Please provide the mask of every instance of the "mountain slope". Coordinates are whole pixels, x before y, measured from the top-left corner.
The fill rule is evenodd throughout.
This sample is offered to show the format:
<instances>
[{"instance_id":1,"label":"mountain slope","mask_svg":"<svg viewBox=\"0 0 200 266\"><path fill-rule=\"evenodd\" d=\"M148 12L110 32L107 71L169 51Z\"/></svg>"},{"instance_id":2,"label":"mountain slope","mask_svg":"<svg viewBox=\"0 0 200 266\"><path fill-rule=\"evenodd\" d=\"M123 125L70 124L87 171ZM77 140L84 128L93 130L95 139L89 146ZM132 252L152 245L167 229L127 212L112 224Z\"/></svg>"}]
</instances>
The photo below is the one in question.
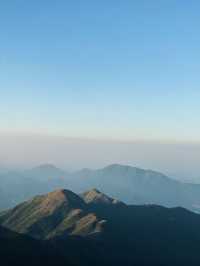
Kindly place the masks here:
<instances>
[{"instance_id":1,"label":"mountain slope","mask_svg":"<svg viewBox=\"0 0 200 266\"><path fill-rule=\"evenodd\" d=\"M80 195L86 203L91 204L123 204L123 203L119 201L108 196L96 189L92 189L90 190L85 192Z\"/></svg>"},{"instance_id":2,"label":"mountain slope","mask_svg":"<svg viewBox=\"0 0 200 266\"><path fill-rule=\"evenodd\" d=\"M81 197L72 192L68 190L56 190L56 191L43 195L37 196L32 199L21 204L12 209L5 212L0 215L0 221L2 225L7 227L14 231L21 233L25 233L33 237L41 239L45 239L50 238L64 234L80 235L91 234L96 232L100 230L101 226L101 222L94 213L90 213L86 204Z\"/></svg>"},{"instance_id":3,"label":"mountain slope","mask_svg":"<svg viewBox=\"0 0 200 266\"><path fill-rule=\"evenodd\" d=\"M200 255L199 251L200 235L200 215L194 213L182 208L167 208L155 205L137 206L128 206L124 204L115 204L99 201L86 203L77 195L70 191L63 190L54 192L41 196L37 197L29 202L23 203L15 208L3 213L0 218L1 223L8 227L18 231L24 230L28 234L41 239L50 239L46 242L50 249L53 247L55 253L63 256L67 261L71 261L78 265L95 265L100 266L125 265L129 266L134 265L146 266L150 265L159 266L163 265L168 266L196 266L200 265ZM70 219L70 213L81 209L83 213L81 216L77 216L73 222L77 231L69 230L64 221ZM58 232L57 228L60 224L64 225L64 230ZM26 217L33 219L31 225L26 221ZM39 201L40 203L32 205L31 201ZM45 219L38 218L38 211ZM97 223L91 223L96 216ZM38 228L39 225L40 230L31 230ZM59 262L63 261L59 258Z\"/></svg>"},{"instance_id":4,"label":"mountain slope","mask_svg":"<svg viewBox=\"0 0 200 266\"><path fill-rule=\"evenodd\" d=\"M177 181L157 172L129 166L113 164L101 169L96 170L86 169L72 173L66 172L52 165L46 164L48 165L41 165L32 169L21 172L11 172L5 173L0 176L0 210L12 207L19 203L32 197L38 194L44 194L56 189L67 188L80 194L84 191L90 190L95 187L98 190L103 194L106 194L113 198L128 204L155 204L170 207L180 206L198 212L200 211L200 185L196 184L188 184Z\"/></svg>"},{"instance_id":5,"label":"mountain slope","mask_svg":"<svg viewBox=\"0 0 200 266\"><path fill-rule=\"evenodd\" d=\"M0 183L0 210L12 207L19 203L28 199L38 194L47 193L53 190L61 188L66 187L69 182L70 178L71 178L68 173L52 165L48 164L44 164L34 168L23 171L9 171L1 174L0 177L1 182Z\"/></svg>"},{"instance_id":6,"label":"mountain slope","mask_svg":"<svg viewBox=\"0 0 200 266\"><path fill-rule=\"evenodd\" d=\"M191 210L198 210L198 205L200 205L200 186L183 183L172 179L160 173L150 170L146 170L129 166L120 165L114 164L115 165L110 165L102 169L82 171L76 174L77 182L79 185L80 190L84 191L95 187L103 193L110 195L112 197L122 201L128 204L155 204L170 207L182 206Z\"/></svg>"},{"instance_id":7,"label":"mountain slope","mask_svg":"<svg viewBox=\"0 0 200 266\"><path fill-rule=\"evenodd\" d=\"M51 164L44 164L40 165L31 169L24 171L24 175L30 178L30 177L39 179L44 180L61 179L61 180L65 178L68 174L66 171L62 170Z\"/></svg>"},{"instance_id":8,"label":"mountain slope","mask_svg":"<svg viewBox=\"0 0 200 266\"><path fill-rule=\"evenodd\" d=\"M52 247L48 244L43 242L32 239L27 236L18 234L0 226L0 261L1 265L6 266L13 266L17 265L24 266L30 265L31 266L44 266L42 265L51 266L61 265L59 266L75 265L69 262L67 258L63 256Z\"/></svg>"}]
</instances>

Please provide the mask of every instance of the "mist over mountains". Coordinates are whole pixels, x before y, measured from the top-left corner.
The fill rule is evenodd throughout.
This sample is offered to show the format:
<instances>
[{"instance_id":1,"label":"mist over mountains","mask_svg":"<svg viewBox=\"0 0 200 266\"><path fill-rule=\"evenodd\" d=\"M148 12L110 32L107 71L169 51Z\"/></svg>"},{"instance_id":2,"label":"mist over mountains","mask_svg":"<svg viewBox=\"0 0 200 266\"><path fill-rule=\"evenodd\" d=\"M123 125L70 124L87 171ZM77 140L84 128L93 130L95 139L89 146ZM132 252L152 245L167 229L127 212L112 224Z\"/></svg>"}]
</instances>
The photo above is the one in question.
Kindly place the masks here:
<instances>
[{"instance_id":1,"label":"mist over mountains","mask_svg":"<svg viewBox=\"0 0 200 266\"><path fill-rule=\"evenodd\" d=\"M23 169L29 168L48 162L56 165L60 168L71 170L81 169L85 167L94 169L101 168L114 162L125 165L133 165L140 168L155 169L179 180L200 183L199 167L200 147L200 143L149 141L144 141L140 140L136 141L104 140L100 140L81 138L74 138L60 137L45 135L36 135L4 134L0 131L0 169L4 168Z\"/></svg>"},{"instance_id":2,"label":"mist over mountains","mask_svg":"<svg viewBox=\"0 0 200 266\"><path fill-rule=\"evenodd\" d=\"M0 174L1 183L0 184L0 208L5 209L13 206L38 194L44 194L56 189L69 189L79 194L94 188L114 198L127 204L155 204L167 207L175 207L180 206L198 212L200 207L200 185L196 184L184 183L173 179L161 173L150 170L146 170L125 165L113 164L103 168L95 170L89 169L84 169L74 172L67 172L56 167L50 164L45 164L28 170L15 172L6 172Z\"/></svg>"}]
</instances>

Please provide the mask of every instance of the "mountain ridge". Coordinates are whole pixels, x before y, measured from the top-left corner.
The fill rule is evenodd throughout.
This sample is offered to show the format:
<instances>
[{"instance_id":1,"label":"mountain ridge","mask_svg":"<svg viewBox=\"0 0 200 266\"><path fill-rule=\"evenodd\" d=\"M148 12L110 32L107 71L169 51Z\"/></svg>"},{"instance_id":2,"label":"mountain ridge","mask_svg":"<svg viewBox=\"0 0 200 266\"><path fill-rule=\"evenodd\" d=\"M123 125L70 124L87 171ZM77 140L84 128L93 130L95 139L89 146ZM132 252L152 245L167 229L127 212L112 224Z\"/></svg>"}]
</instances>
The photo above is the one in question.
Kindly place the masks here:
<instances>
[{"instance_id":1,"label":"mountain ridge","mask_svg":"<svg viewBox=\"0 0 200 266\"><path fill-rule=\"evenodd\" d=\"M66 232L72 235L82 235L95 233L100 230L102 223L94 213L89 211L86 201L80 196L69 190L61 189L42 195L36 196L28 201L22 203L14 208L2 213L0 216L0 223L4 226L19 233L24 233L36 238L46 239L51 238Z\"/></svg>"},{"instance_id":2,"label":"mountain ridge","mask_svg":"<svg viewBox=\"0 0 200 266\"><path fill-rule=\"evenodd\" d=\"M40 195L26 202L24 202L0 216L0 227L5 226L10 230L25 234L34 238L36 242L27 243L26 240L23 245L31 245L35 249L30 252L29 247L30 257L35 256L36 245L41 250L45 258L50 258L51 251L55 256L53 265L63 265L59 263L65 262L65 265L88 266L96 265L99 266L111 266L124 264L128 266L137 265L143 266L152 265L158 266L162 265L169 266L173 265L178 266L198 266L200 262L200 257L198 245L200 242L200 215L190 211L181 207L172 208L168 208L156 205L141 205L111 204L104 201L93 201L84 201L80 196L69 190L61 189L44 195ZM35 216L35 211L41 210L43 205L42 212L43 217ZM20 249L19 241L13 241L15 248ZM22 260L23 250L21 250L19 259ZM94 189L90 192L101 193L100 191ZM41 248L41 243L45 243L45 249ZM0 229L0 244L1 242L1 231ZM10 240L8 240L8 248L10 245ZM29 220L31 217L32 220L31 225ZM52 209L52 203L55 208ZM22 220L24 224L20 224ZM22 232L19 223L22 227Z\"/></svg>"},{"instance_id":3,"label":"mountain ridge","mask_svg":"<svg viewBox=\"0 0 200 266\"><path fill-rule=\"evenodd\" d=\"M13 173L1 176L0 192L0 209L11 207L25 200L38 194L44 194L56 189L67 188L81 195L85 191L95 188L114 199L130 204L156 204L168 207L182 206L193 211L200 211L200 185L181 182L173 179L159 172L151 170L147 170L127 165L113 164L107 166L96 170L88 169L83 169L79 171L71 172L66 172L50 164L44 164L21 173ZM53 169L52 174L48 169Z\"/></svg>"}]
</instances>

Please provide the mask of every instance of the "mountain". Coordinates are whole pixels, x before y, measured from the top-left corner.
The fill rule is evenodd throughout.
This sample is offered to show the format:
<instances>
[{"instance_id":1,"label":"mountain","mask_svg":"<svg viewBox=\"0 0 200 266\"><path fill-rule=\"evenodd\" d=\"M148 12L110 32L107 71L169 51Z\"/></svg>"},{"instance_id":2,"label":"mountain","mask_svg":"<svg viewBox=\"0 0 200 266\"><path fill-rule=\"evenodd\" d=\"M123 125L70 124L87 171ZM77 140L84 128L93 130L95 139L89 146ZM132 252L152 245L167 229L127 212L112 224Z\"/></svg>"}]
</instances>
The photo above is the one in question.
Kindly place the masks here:
<instances>
[{"instance_id":1,"label":"mountain","mask_svg":"<svg viewBox=\"0 0 200 266\"><path fill-rule=\"evenodd\" d=\"M86 203L95 204L95 203L102 204L123 204L123 203L119 201L108 196L96 189L92 189L90 190L85 192L80 195Z\"/></svg>"},{"instance_id":2,"label":"mountain","mask_svg":"<svg viewBox=\"0 0 200 266\"><path fill-rule=\"evenodd\" d=\"M198 211L200 204L200 185L183 183L168 177L158 172L150 170L146 170L134 167L114 164L101 169L95 170L91 170L87 169L76 173L75 175L80 191L89 190L94 187L95 187L103 193L110 195L112 197L129 204L155 204L170 207L175 207L180 206L191 210ZM77 191L75 186L73 191Z\"/></svg>"},{"instance_id":3,"label":"mountain","mask_svg":"<svg viewBox=\"0 0 200 266\"><path fill-rule=\"evenodd\" d=\"M25 233L35 238L42 239L47 239L64 234L77 235L81 235L97 233L101 230L102 221L98 219L96 215L88 210L88 206L81 197L68 190L56 190L56 191L43 195L37 196L32 199L21 204L10 210L3 212L0 216L0 221L2 225L20 233Z\"/></svg>"},{"instance_id":4,"label":"mountain","mask_svg":"<svg viewBox=\"0 0 200 266\"><path fill-rule=\"evenodd\" d=\"M102 266L125 265L129 266L133 265L146 266L150 265L159 266L163 265L168 266L196 266L200 265L200 255L199 251L200 235L200 215L194 213L182 208L167 208L155 205L137 206L122 204L114 204L106 202L91 201L87 203L79 196L72 192L67 190L58 190L50 193L46 195L42 195L21 204L12 209L1 214L0 220L1 224L12 230L19 232L23 232L37 239L38 243L45 243L45 247L55 254L61 254L56 266L64 260L72 262L76 265L93 265ZM71 214L80 209L81 216L75 215L71 221ZM73 229L69 227L69 220L71 222ZM90 222L96 217L94 223ZM62 231L57 229L62 227ZM74 228L79 229L77 232ZM90 192L94 194L94 190ZM94 228L98 228L97 232Z\"/></svg>"},{"instance_id":5,"label":"mountain","mask_svg":"<svg viewBox=\"0 0 200 266\"><path fill-rule=\"evenodd\" d=\"M53 190L65 188L69 189L81 195L85 191L91 191L94 187L102 193L100 196L99 193L92 193L86 197L86 200L94 199L99 200L99 198L109 201L109 199L104 197L103 194L109 195L110 197L128 204L135 204L139 205L144 204L155 204L167 207L175 207L180 206L196 212L200 212L200 185L196 184L190 184L181 182L155 171L142 169L130 166L116 164L110 165L101 169L93 170L85 168L80 171L70 173L60 169L50 164L45 164L34 168L19 172L19 171L3 173L0 176L0 210L12 207L19 203L37 195L47 193Z\"/></svg>"},{"instance_id":6,"label":"mountain","mask_svg":"<svg viewBox=\"0 0 200 266\"><path fill-rule=\"evenodd\" d=\"M23 201L31 196L31 191L33 191L35 186L33 182L25 177L21 172L15 171L9 171L4 173L0 174L0 181L1 179L0 186L0 209L4 209L12 207L18 203L19 203ZM37 191L39 187L40 186L37 186Z\"/></svg>"},{"instance_id":7,"label":"mountain","mask_svg":"<svg viewBox=\"0 0 200 266\"><path fill-rule=\"evenodd\" d=\"M68 183L71 183L70 179L71 177L68 173L50 164L45 164L34 168L23 171L9 171L5 173L0 174L0 210L12 207L19 203L28 199L38 194L46 193L59 188L66 187Z\"/></svg>"},{"instance_id":8,"label":"mountain","mask_svg":"<svg viewBox=\"0 0 200 266\"><path fill-rule=\"evenodd\" d=\"M48 244L47 243L35 240L25 235L18 234L0 226L0 261L1 265L6 266L13 266L17 265L24 266L30 265L31 266L41 266L45 265L50 266L63 265L68 266L75 265L69 262L66 258L59 253L57 253L55 249Z\"/></svg>"},{"instance_id":9,"label":"mountain","mask_svg":"<svg viewBox=\"0 0 200 266\"><path fill-rule=\"evenodd\" d=\"M24 175L28 177L36 178L41 180L45 180L59 179L57 180L61 179L61 180L65 178L68 174L66 171L62 170L51 164L44 164L40 165L31 169L24 171Z\"/></svg>"}]
</instances>

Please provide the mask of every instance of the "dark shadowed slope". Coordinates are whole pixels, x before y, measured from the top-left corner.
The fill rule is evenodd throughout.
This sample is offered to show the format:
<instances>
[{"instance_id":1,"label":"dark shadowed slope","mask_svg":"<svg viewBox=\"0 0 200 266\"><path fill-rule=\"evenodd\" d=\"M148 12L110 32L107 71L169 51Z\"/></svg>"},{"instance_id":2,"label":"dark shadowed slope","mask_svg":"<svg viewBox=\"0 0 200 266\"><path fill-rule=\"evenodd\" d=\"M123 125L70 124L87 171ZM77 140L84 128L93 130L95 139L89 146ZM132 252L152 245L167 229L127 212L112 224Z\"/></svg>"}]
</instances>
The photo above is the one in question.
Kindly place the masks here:
<instances>
[{"instance_id":1,"label":"dark shadowed slope","mask_svg":"<svg viewBox=\"0 0 200 266\"><path fill-rule=\"evenodd\" d=\"M3 266L13 266L17 265L22 266L45 266L43 265L50 266L68 266L74 265L68 261L66 257L65 257L55 250L52 246L47 243L40 241L34 240L27 236L18 234L0 226L0 264Z\"/></svg>"},{"instance_id":2,"label":"dark shadowed slope","mask_svg":"<svg viewBox=\"0 0 200 266\"><path fill-rule=\"evenodd\" d=\"M66 257L67 261L75 262L78 265L110 265L130 265L148 266L150 265L159 266L163 265L168 266L195 266L200 265L200 255L199 251L200 237L200 215L194 213L182 208L172 208L170 209L154 205L138 206L128 206L124 204L114 204L110 197L103 195L103 200L96 200L97 195L102 196L101 192L93 189L85 194L87 201L90 194L89 201L87 204L82 198L70 191L64 190L55 191L46 195L36 197L29 201L21 204L14 208L2 214L0 220L3 225L18 232L24 232L38 239L49 239L47 243L54 247L57 254L61 254Z\"/></svg>"}]
</instances>

